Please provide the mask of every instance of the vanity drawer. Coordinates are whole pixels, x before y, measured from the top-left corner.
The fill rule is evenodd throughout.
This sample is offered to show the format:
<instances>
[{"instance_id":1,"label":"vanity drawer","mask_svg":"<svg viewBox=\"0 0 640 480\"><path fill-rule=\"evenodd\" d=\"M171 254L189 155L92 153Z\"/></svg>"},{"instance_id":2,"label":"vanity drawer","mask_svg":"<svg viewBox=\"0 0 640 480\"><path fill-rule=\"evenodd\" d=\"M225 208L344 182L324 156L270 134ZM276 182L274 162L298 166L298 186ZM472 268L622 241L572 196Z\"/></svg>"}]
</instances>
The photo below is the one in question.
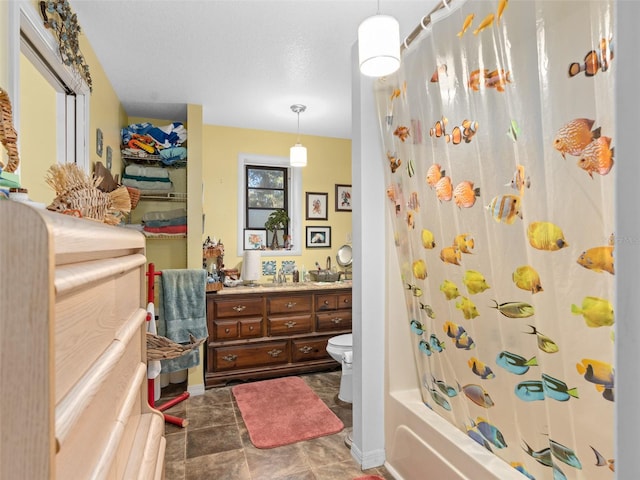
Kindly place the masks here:
<instances>
[{"instance_id":1,"label":"vanity drawer","mask_svg":"<svg viewBox=\"0 0 640 480\"><path fill-rule=\"evenodd\" d=\"M227 318L253 316L261 316L263 303L261 298L235 298L237 299L221 300L216 300L214 303L214 314L215 318Z\"/></svg>"},{"instance_id":2,"label":"vanity drawer","mask_svg":"<svg viewBox=\"0 0 640 480\"><path fill-rule=\"evenodd\" d=\"M223 339L232 339L238 337L238 322L234 320L229 321L214 321L214 339L218 340Z\"/></svg>"},{"instance_id":3,"label":"vanity drawer","mask_svg":"<svg viewBox=\"0 0 640 480\"><path fill-rule=\"evenodd\" d=\"M311 296L287 296L285 297L267 298L268 308L268 313L273 314L277 314L281 313L285 314L289 313L310 312L311 310Z\"/></svg>"},{"instance_id":4,"label":"vanity drawer","mask_svg":"<svg viewBox=\"0 0 640 480\"><path fill-rule=\"evenodd\" d=\"M292 341L292 362L330 358L326 351L327 344L329 337L323 337L321 338L298 339Z\"/></svg>"},{"instance_id":5,"label":"vanity drawer","mask_svg":"<svg viewBox=\"0 0 640 480\"><path fill-rule=\"evenodd\" d=\"M271 318L268 319L269 331L269 336L274 336L291 335L301 333L307 333L312 331L312 318L310 314L307 315L291 316Z\"/></svg>"},{"instance_id":6,"label":"vanity drawer","mask_svg":"<svg viewBox=\"0 0 640 480\"><path fill-rule=\"evenodd\" d=\"M337 310L339 311L319 313L316 316L317 321L316 330L321 331L340 330L351 329L352 323L352 312L349 310Z\"/></svg>"},{"instance_id":7,"label":"vanity drawer","mask_svg":"<svg viewBox=\"0 0 640 480\"><path fill-rule=\"evenodd\" d=\"M326 294L328 295L316 295L316 311L329 310L334 310L337 308L338 300L338 295Z\"/></svg>"},{"instance_id":8,"label":"vanity drawer","mask_svg":"<svg viewBox=\"0 0 640 480\"><path fill-rule=\"evenodd\" d=\"M337 301L338 305L337 308L340 309L351 309L352 307L352 294L348 293L350 294L342 294L338 295L338 299Z\"/></svg>"},{"instance_id":9,"label":"vanity drawer","mask_svg":"<svg viewBox=\"0 0 640 480\"><path fill-rule=\"evenodd\" d=\"M215 371L239 369L279 364L287 364L289 355L287 339L282 341L238 346L213 348L213 356L215 360Z\"/></svg>"},{"instance_id":10,"label":"vanity drawer","mask_svg":"<svg viewBox=\"0 0 640 480\"><path fill-rule=\"evenodd\" d=\"M240 338L253 338L262 336L262 318L250 318L246 319L242 319L239 321L240 329Z\"/></svg>"}]
</instances>

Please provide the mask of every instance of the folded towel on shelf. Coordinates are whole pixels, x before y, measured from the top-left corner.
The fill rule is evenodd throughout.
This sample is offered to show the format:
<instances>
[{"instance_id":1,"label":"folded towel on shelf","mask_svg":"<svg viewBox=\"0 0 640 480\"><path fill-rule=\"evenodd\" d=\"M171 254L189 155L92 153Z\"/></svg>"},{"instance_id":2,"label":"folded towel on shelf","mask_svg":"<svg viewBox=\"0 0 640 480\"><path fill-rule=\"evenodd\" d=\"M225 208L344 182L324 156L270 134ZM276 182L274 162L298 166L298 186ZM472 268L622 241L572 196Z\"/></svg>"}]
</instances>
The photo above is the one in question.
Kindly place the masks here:
<instances>
[{"instance_id":1,"label":"folded towel on shelf","mask_svg":"<svg viewBox=\"0 0 640 480\"><path fill-rule=\"evenodd\" d=\"M170 183L171 179L167 177L155 177L147 176L133 175L124 173L122 177L123 179L127 179L146 182L159 182Z\"/></svg>"},{"instance_id":2,"label":"folded towel on shelf","mask_svg":"<svg viewBox=\"0 0 640 480\"><path fill-rule=\"evenodd\" d=\"M176 218L181 217L187 217L187 212L185 208L179 208L171 210L163 211L154 211L145 213L142 217L142 221L146 223L147 221L160 220L167 220Z\"/></svg>"},{"instance_id":3,"label":"folded towel on shelf","mask_svg":"<svg viewBox=\"0 0 640 480\"><path fill-rule=\"evenodd\" d=\"M197 339L209 337L206 322L206 271L202 269L169 269L162 272L161 278L160 301L160 313L158 327L158 335L167 337L177 343L190 343L190 334ZM169 373L194 367L199 364L199 349L172 360L162 361L162 373Z\"/></svg>"},{"instance_id":4,"label":"folded towel on shelf","mask_svg":"<svg viewBox=\"0 0 640 480\"><path fill-rule=\"evenodd\" d=\"M187 224L177 225L161 227L150 227L145 225L143 229L144 232L156 233L159 234L163 233L168 234L187 234Z\"/></svg>"},{"instance_id":5,"label":"folded towel on shelf","mask_svg":"<svg viewBox=\"0 0 640 480\"><path fill-rule=\"evenodd\" d=\"M170 219L162 220L149 220L144 222L145 227L163 227L181 225L187 225L187 216L182 217L178 217Z\"/></svg>"},{"instance_id":6,"label":"folded towel on shelf","mask_svg":"<svg viewBox=\"0 0 640 480\"><path fill-rule=\"evenodd\" d=\"M128 178L123 178L122 183L123 185L140 189L144 193L145 190L149 190L160 191L167 193L173 191L173 182L155 181L146 181L136 180Z\"/></svg>"},{"instance_id":7,"label":"folded towel on shelf","mask_svg":"<svg viewBox=\"0 0 640 480\"><path fill-rule=\"evenodd\" d=\"M125 167L125 175L159 178L170 178L169 173L167 169L161 167L147 166L136 164L130 164Z\"/></svg>"}]
</instances>

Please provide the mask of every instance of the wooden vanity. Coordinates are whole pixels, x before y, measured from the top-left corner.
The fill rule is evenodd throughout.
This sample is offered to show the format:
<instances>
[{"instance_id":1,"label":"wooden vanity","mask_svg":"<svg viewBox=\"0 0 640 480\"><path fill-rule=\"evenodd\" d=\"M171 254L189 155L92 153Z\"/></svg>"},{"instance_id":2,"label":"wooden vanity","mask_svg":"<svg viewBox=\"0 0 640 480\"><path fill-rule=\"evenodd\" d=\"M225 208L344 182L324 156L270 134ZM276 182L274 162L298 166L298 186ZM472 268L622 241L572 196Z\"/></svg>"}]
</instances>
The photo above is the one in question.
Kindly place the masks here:
<instances>
[{"instance_id":1,"label":"wooden vanity","mask_svg":"<svg viewBox=\"0 0 640 480\"><path fill-rule=\"evenodd\" d=\"M233 380L263 379L286 375L333 369L339 365L326 353L327 340L334 336L351 332L352 319L351 300L351 283L318 284L311 282L289 286L226 288L216 293L207 293L207 320L209 332L209 341L207 350L205 379L206 387L222 386Z\"/></svg>"}]
</instances>

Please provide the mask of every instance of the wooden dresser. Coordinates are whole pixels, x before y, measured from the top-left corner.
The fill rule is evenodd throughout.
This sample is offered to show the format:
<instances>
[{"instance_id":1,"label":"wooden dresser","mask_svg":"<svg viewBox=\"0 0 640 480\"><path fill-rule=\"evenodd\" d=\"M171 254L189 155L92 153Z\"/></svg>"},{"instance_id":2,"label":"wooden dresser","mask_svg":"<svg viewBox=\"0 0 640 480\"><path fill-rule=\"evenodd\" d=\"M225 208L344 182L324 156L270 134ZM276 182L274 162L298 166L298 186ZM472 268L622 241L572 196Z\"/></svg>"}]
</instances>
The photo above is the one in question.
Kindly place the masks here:
<instances>
[{"instance_id":1,"label":"wooden dresser","mask_svg":"<svg viewBox=\"0 0 640 480\"><path fill-rule=\"evenodd\" d=\"M205 381L207 387L224 385L231 380L259 379L335 368L339 365L326 352L327 340L333 336L351 332L352 313L351 308L351 288L341 284L319 287L311 283L290 288L284 287L265 288L261 287L224 289L220 292L207 294L207 320L210 337L207 352Z\"/></svg>"},{"instance_id":2,"label":"wooden dresser","mask_svg":"<svg viewBox=\"0 0 640 480\"><path fill-rule=\"evenodd\" d=\"M140 233L29 207L13 201L0 201L0 376L2 388L0 399L0 479L163 479L165 442L163 415L148 406L146 368L145 239Z\"/></svg>"}]
</instances>

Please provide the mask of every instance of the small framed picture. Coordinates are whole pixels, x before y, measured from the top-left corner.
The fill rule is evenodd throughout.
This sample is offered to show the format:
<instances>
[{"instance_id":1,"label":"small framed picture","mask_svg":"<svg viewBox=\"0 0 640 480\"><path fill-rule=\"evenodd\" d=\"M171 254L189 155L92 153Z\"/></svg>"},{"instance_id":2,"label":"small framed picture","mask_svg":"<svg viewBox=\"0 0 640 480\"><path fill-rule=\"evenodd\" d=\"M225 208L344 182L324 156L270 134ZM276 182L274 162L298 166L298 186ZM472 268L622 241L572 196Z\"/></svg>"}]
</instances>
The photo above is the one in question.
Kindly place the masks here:
<instances>
[{"instance_id":1,"label":"small framed picture","mask_svg":"<svg viewBox=\"0 0 640 480\"><path fill-rule=\"evenodd\" d=\"M352 211L352 200L351 193L352 185L347 185L335 184L335 211Z\"/></svg>"},{"instance_id":2,"label":"small framed picture","mask_svg":"<svg viewBox=\"0 0 640 480\"><path fill-rule=\"evenodd\" d=\"M327 206L328 198L328 193L306 192L306 220L328 220L328 210Z\"/></svg>"},{"instance_id":3,"label":"small framed picture","mask_svg":"<svg viewBox=\"0 0 640 480\"><path fill-rule=\"evenodd\" d=\"M99 127L96 131L96 154L100 157L102 157L103 151L103 133L102 131Z\"/></svg>"},{"instance_id":4,"label":"small framed picture","mask_svg":"<svg viewBox=\"0 0 640 480\"><path fill-rule=\"evenodd\" d=\"M112 150L111 146L107 146L106 149L106 168L109 170L111 170L112 166Z\"/></svg>"},{"instance_id":5,"label":"small framed picture","mask_svg":"<svg viewBox=\"0 0 640 480\"><path fill-rule=\"evenodd\" d=\"M327 248L331 247L331 227L327 226L306 226L306 248Z\"/></svg>"},{"instance_id":6,"label":"small framed picture","mask_svg":"<svg viewBox=\"0 0 640 480\"><path fill-rule=\"evenodd\" d=\"M245 250L265 249L266 245L267 234L266 230L254 230L244 229L244 241L243 246Z\"/></svg>"}]
</instances>

